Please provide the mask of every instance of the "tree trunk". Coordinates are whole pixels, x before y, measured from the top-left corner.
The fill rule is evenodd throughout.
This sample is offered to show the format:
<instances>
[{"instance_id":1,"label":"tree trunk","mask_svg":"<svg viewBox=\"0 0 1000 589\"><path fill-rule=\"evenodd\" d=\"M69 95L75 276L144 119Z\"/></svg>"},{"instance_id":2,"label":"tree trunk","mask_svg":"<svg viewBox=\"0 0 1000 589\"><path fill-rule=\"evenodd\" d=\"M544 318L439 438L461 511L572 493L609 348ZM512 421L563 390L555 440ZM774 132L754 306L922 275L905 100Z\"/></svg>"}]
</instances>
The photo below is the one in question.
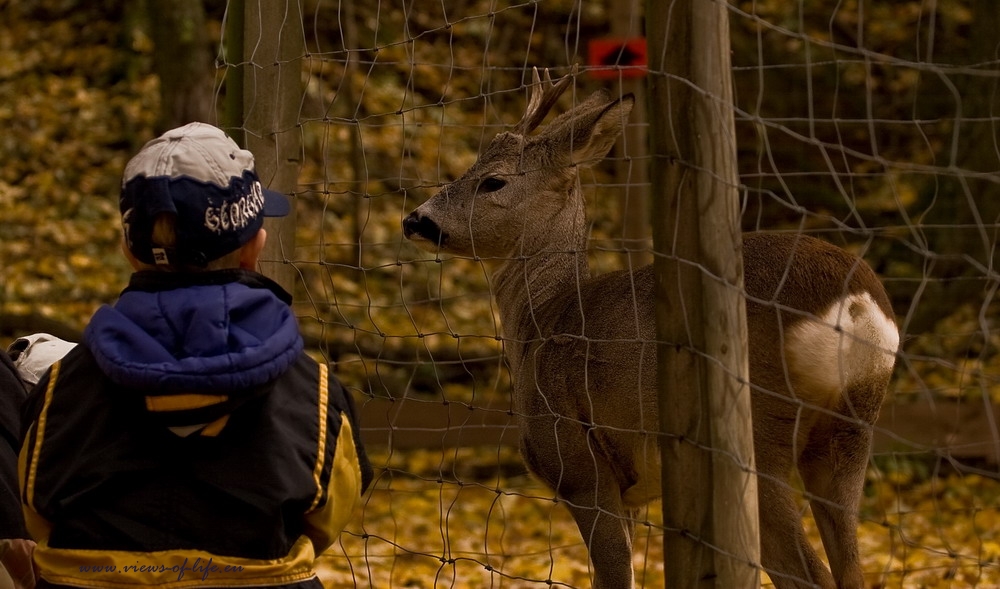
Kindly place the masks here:
<instances>
[{"instance_id":1,"label":"tree trunk","mask_svg":"<svg viewBox=\"0 0 1000 589\"><path fill-rule=\"evenodd\" d=\"M205 12L201 0L151 0L146 2L152 38L155 46L153 64L160 81L161 108L156 130L158 134L190 122L199 121L215 124L217 120L214 97L215 74L212 53L207 33Z\"/></svg>"}]
</instances>

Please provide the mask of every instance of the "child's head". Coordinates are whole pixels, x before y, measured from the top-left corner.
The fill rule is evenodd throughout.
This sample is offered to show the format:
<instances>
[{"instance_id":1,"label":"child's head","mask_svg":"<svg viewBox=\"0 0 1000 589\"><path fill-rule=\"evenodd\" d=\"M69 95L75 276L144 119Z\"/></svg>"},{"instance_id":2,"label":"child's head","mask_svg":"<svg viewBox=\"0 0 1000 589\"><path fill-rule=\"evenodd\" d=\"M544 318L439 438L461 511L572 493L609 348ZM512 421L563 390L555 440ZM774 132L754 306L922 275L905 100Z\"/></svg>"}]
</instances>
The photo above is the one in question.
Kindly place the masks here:
<instances>
[{"instance_id":1,"label":"child's head","mask_svg":"<svg viewBox=\"0 0 1000 589\"><path fill-rule=\"evenodd\" d=\"M149 142L127 164L123 178L120 206L124 236L123 249L138 269L202 270L251 266L264 242L263 216L286 216L290 208L287 199L281 194L264 189L255 173L252 153L242 149L220 129L204 123L192 123L172 130Z\"/></svg>"}]
</instances>

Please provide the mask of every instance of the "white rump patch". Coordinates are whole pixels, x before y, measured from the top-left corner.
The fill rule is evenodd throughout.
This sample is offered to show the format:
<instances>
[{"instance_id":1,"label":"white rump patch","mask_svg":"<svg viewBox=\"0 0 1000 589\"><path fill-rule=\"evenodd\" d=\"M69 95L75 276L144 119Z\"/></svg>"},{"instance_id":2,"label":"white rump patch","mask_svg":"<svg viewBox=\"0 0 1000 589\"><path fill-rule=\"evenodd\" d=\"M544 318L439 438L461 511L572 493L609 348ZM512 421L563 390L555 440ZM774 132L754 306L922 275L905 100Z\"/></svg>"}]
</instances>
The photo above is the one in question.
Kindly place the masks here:
<instances>
[{"instance_id":1,"label":"white rump patch","mask_svg":"<svg viewBox=\"0 0 1000 589\"><path fill-rule=\"evenodd\" d=\"M885 315L867 292L845 296L826 309L818 317L806 319L785 331L784 350L796 396L807 402L830 408L841 398L842 391L848 386L876 377L886 377L893 367L899 343L899 334L893 320Z\"/></svg>"}]
</instances>

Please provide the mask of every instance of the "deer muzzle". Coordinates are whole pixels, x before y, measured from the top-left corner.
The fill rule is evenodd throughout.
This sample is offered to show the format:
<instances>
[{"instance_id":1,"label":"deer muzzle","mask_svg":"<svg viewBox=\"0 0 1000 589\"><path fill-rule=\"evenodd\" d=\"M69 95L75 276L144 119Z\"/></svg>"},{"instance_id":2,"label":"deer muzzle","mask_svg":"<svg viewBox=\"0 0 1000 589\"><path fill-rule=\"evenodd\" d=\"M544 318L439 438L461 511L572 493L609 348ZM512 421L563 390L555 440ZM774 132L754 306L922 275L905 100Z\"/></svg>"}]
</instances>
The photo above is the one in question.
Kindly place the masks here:
<instances>
[{"instance_id":1,"label":"deer muzzle","mask_svg":"<svg viewBox=\"0 0 1000 589\"><path fill-rule=\"evenodd\" d=\"M413 211L402 221L404 237L416 242L424 242L435 245L440 248L444 246L447 240L447 234L443 233L437 223L417 211Z\"/></svg>"}]
</instances>

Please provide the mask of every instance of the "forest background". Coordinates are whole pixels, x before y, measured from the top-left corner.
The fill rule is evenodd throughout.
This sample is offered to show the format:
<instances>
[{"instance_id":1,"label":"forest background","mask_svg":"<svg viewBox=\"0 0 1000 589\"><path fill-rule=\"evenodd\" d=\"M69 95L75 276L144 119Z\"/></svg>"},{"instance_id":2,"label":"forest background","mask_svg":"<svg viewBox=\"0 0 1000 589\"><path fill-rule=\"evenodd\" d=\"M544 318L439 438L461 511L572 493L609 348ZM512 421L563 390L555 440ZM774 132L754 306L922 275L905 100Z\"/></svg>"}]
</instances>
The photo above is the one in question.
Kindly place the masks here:
<instances>
[{"instance_id":1,"label":"forest background","mask_svg":"<svg viewBox=\"0 0 1000 589\"><path fill-rule=\"evenodd\" d=\"M808 231L862 254L886 279L904 336L889 415L917 406L949 446L885 446L873 459L862 526L872 586L970 586L1000 583L996 426L989 418L999 396L994 265L1000 209L998 11L991 0L877 1L841 0L761 0L730 3L744 228ZM587 40L612 35L617 3L558 0L503 4L485 0L382 2L304 0L301 121L302 148L294 252L296 311L314 354L330 360L361 401L405 397L446 405L503 407L509 386L489 283L482 267L470 260L434 259L403 241L398 224L406 213L468 167L493 133L518 120L531 65L564 68L586 61ZM213 116L225 105L224 1L0 0L0 344L28 332L47 331L75 341L95 308L116 298L130 273L120 254L117 197L123 164L144 142L184 119ZM380 482L324 572L331 585L360 578L378 586L586 584L586 556L577 532L548 492L531 481L508 446L391 450L375 445ZM592 223L592 264L601 271L627 264L622 244L629 221L621 196L639 191L639 176L622 175L622 151L584 178ZM653 580L661 566L654 505L637 567ZM584 71L562 108L604 85L621 92L620 81L600 81ZM987 428L974 434L963 416L985 417ZM452 528L456 519L477 530L463 538ZM542 522L542 529L520 529L526 522Z\"/></svg>"}]
</instances>

